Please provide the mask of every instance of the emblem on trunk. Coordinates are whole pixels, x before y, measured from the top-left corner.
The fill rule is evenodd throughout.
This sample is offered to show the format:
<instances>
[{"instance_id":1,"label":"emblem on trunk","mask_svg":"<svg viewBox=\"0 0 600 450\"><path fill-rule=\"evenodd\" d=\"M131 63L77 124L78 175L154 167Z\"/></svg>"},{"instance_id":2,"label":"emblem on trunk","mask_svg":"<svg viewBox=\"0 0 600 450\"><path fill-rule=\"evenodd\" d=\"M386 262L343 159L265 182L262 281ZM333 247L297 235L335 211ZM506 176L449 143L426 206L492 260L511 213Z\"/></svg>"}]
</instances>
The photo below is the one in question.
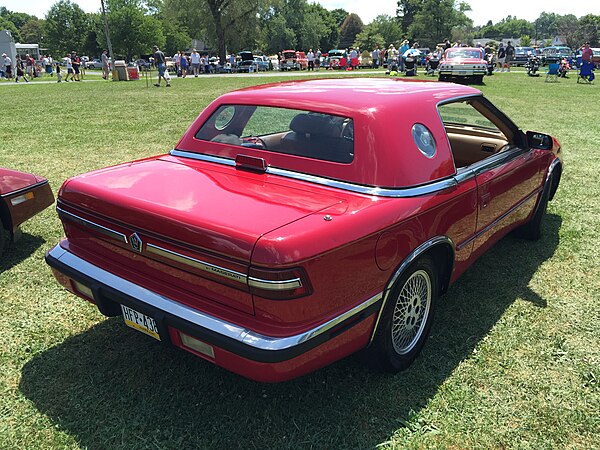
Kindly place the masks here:
<instances>
[{"instance_id":1,"label":"emblem on trunk","mask_svg":"<svg viewBox=\"0 0 600 450\"><path fill-rule=\"evenodd\" d=\"M131 247L134 251L141 253L142 251L143 243L141 239L138 235L137 233L133 233L129 238Z\"/></svg>"}]
</instances>

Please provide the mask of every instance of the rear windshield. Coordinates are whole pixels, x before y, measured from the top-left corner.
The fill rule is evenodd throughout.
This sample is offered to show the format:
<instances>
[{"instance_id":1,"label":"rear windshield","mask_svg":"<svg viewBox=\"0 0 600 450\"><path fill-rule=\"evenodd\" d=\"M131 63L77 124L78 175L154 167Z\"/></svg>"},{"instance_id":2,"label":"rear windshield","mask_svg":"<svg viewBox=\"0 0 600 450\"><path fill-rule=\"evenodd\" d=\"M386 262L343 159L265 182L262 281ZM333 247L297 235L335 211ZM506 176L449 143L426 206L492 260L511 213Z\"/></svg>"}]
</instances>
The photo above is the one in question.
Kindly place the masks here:
<instances>
[{"instance_id":1,"label":"rear windshield","mask_svg":"<svg viewBox=\"0 0 600 450\"><path fill-rule=\"evenodd\" d=\"M216 110L195 135L196 139L231 145L299 156L314 159L343 163L351 163L354 157L354 124L351 118L293 109L248 105L223 105Z\"/></svg>"},{"instance_id":2,"label":"rear windshield","mask_svg":"<svg viewBox=\"0 0 600 450\"><path fill-rule=\"evenodd\" d=\"M451 49L453 50L448 50L447 57L448 58L482 58L482 54L481 51L477 50L455 49L457 50Z\"/></svg>"}]
</instances>

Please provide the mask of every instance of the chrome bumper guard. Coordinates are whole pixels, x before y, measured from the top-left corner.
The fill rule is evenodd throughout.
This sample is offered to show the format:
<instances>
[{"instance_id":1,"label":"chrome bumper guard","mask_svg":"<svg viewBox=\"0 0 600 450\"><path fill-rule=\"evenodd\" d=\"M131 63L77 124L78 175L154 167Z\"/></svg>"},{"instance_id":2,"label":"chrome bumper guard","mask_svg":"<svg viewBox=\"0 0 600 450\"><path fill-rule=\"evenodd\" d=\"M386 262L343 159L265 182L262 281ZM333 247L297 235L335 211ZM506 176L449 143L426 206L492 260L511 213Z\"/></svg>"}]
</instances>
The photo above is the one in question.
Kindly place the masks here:
<instances>
[{"instance_id":1,"label":"chrome bumper guard","mask_svg":"<svg viewBox=\"0 0 600 450\"><path fill-rule=\"evenodd\" d=\"M107 315L117 315L120 310L119 304L123 304L152 317L156 320L162 340L168 342L168 325L201 340L248 359L259 362L270 363L285 361L300 355L342 333L379 310L383 292L379 293L344 313L308 331L295 335L283 337L274 337L261 334L194 309L115 275L88 262L57 245L46 254L46 263L59 272L91 289L96 303L101 312Z\"/></svg>"}]
</instances>

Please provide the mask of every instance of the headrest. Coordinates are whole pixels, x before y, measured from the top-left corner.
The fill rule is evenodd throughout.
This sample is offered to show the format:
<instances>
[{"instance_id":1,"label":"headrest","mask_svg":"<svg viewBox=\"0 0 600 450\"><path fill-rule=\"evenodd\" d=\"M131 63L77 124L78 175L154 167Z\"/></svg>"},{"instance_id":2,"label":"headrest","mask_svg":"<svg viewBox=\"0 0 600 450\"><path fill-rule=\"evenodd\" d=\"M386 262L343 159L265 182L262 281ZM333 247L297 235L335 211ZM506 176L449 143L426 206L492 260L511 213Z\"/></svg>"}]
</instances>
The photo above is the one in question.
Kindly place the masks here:
<instances>
[{"instance_id":1,"label":"headrest","mask_svg":"<svg viewBox=\"0 0 600 450\"><path fill-rule=\"evenodd\" d=\"M317 114L297 114L292 120L290 124L290 129L295 132L301 134L307 134L334 137L339 136L341 128L331 117Z\"/></svg>"}]
</instances>

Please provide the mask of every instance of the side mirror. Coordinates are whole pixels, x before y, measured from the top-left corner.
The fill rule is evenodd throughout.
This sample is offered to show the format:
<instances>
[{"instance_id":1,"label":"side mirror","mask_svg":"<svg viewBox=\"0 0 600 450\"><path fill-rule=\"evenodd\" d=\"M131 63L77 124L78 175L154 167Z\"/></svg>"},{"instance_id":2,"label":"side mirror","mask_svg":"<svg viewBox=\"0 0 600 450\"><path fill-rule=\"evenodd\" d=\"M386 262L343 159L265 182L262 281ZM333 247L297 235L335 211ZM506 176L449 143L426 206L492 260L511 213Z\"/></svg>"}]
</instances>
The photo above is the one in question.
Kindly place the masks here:
<instances>
[{"instance_id":1,"label":"side mirror","mask_svg":"<svg viewBox=\"0 0 600 450\"><path fill-rule=\"evenodd\" d=\"M552 149L553 144L553 140L550 135L529 131L527 131L526 134L528 147L534 149L548 150Z\"/></svg>"}]
</instances>

